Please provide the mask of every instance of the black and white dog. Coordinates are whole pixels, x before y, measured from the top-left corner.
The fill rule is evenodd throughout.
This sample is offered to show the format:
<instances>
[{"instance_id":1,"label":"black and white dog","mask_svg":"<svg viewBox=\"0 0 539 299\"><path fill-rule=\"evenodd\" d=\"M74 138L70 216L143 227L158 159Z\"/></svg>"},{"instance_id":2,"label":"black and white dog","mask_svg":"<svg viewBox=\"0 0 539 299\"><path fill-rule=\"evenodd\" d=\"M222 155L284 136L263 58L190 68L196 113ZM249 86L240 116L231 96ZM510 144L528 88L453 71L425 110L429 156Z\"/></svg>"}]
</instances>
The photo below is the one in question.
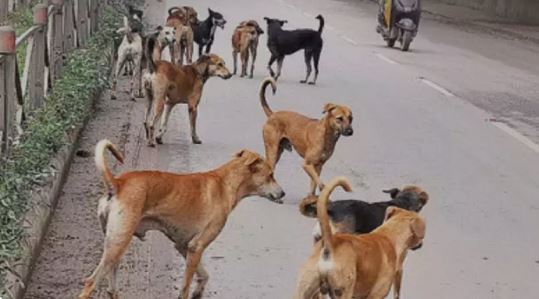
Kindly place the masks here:
<instances>
[{"instance_id":1,"label":"black and white dog","mask_svg":"<svg viewBox=\"0 0 539 299\"><path fill-rule=\"evenodd\" d=\"M310 81L309 84L316 84L319 71L318 68L319 60L323 45L323 41L321 36L324 26L324 19L320 14L316 18L320 23L318 31L310 29L282 30L282 26L288 21L264 17L267 23L268 33L268 38L267 45L271 53L271 57L268 64L270 75L276 79L280 76L283 62L286 55L291 55L299 50L304 49L306 68L306 79L299 82L303 83L307 83L311 73L311 59L314 63L315 73L313 81ZM277 73L275 74L272 68L272 64L277 60Z\"/></svg>"},{"instance_id":2,"label":"black and white dog","mask_svg":"<svg viewBox=\"0 0 539 299\"><path fill-rule=\"evenodd\" d=\"M208 7L209 16L205 20L200 22L193 28L194 34L194 41L198 44L199 48L199 58L203 53L209 54L213 43L216 29L219 27L223 30L226 21L221 13L212 10ZM203 50L206 46L205 51Z\"/></svg>"}]
</instances>

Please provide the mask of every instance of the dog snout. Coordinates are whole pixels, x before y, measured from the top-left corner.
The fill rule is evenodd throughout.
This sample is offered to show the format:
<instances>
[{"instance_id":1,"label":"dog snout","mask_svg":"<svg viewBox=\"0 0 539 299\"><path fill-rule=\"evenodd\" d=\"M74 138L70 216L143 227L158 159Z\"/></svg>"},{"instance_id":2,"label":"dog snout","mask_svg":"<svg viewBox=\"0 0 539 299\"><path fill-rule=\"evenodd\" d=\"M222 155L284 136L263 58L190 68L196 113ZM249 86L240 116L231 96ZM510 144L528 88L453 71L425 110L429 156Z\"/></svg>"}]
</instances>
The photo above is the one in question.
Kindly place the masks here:
<instances>
[{"instance_id":1,"label":"dog snout","mask_svg":"<svg viewBox=\"0 0 539 299\"><path fill-rule=\"evenodd\" d=\"M354 132L352 127L349 127L345 129L343 133L344 136L352 136Z\"/></svg>"},{"instance_id":2,"label":"dog snout","mask_svg":"<svg viewBox=\"0 0 539 299\"><path fill-rule=\"evenodd\" d=\"M420 243L419 244L412 248L410 248L414 251L419 249L422 248L423 244L422 242Z\"/></svg>"}]
</instances>

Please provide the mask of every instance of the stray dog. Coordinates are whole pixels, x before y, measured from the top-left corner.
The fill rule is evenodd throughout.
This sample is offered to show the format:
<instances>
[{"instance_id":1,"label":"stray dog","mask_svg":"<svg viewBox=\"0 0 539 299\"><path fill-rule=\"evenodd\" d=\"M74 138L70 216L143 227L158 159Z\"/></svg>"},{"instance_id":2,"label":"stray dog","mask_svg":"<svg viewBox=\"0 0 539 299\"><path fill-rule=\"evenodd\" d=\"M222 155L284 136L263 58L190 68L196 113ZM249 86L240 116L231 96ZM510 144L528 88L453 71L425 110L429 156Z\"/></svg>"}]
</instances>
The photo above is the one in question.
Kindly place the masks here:
<instances>
[{"instance_id":1,"label":"stray dog","mask_svg":"<svg viewBox=\"0 0 539 299\"><path fill-rule=\"evenodd\" d=\"M279 111L274 113L268 106L265 96L265 88L271 84L274 94L276 90L276 84L274 78L267 78L262 83L259 91L259 95L263 110L268 118L263 128L263 135L267 160L274 167L285 149L291 151L293 147L304 160L303 168L311 179L310 194L314 195L317 187L323 190L323 184L320 179L320 173L325 162L332 156L335 146L341 135L346 136L353 135L352 123L353 119L352 112L348 107L329 103L324 106L323 111L325 115L321 120L313 119L291 111Z\"/></svg>"},{"instance_id":2,"label":"stray dog","mask_svg":"<svg viewBox=\"0 0 539 299\"><path fill-rule=\"evenodd\" d=\"M130 25L127 17L124 17L124 27L117 30L117 32L123 34L122 42L118 48L117 59L113 77L111 96L111 99L117 99L117 79L125 65L127 72L131 74L131 99L135 100L136 96L141 94L142 87L141 76L141 63L143 56L143 42L142 37L139 32L133 31ZM135 92L135 86L138 81L138 93Z\"/></svg>"},{"instance_id":3,"label":"stray dog","mask_svg":"<svg viewBox=\"0 0 539 299\"><path fill-rule=\"evenodd\" d=\"M246 76L249 56L251 53L252 61L249 78L253 78L254 67L256 59L259 38L264 32L255 20L243 21L236 28L233 34L232 39L234 69L233 74L237 74L237 55L240 54L242 65L241 77Z\"/></svg>"},{"instance_id":4,"label":"stray dog","mask_svg":"<svg viewBox=\"0 0 539 299\"><path fill-rule=\"evenodd\" d=\"M146 38L145 46L144 47L145 51L145 55L147 66L146 68L148 69L152 67L150 61L154 61L161 60L162 52L167 46L172 45L176 43L176 31L174 27L164 26L166 27L158 26L155 31L149 34Z\"/></svg>"},{"instance_id":5,"label":"stray dog","mask_svg":"<svg viewBox=\"0 0 539 299\"><path fill-rule=\"evenodd\" d=\"M85 280L84 288L80 294L78 299L87 299L102 279L107 276L109 280L108 291L112 298L118 298L116 287L116 275L120 259L127 249L134 235L143 240L146 232L150 230L159 230L169 238L186 261L186 268L180 298L189 299L189 288L195 274L197 285L192 298L201 298L205 286L209 277L201 262L203 251L219 234L226 222L228 216L241 199L251 196L260 196L277 203L282 203L283 191L274 178L271 166L257 153L246 150L239 151L231 161L212 171L190 174L179 174L156 171L134 171L125 173L115 178L108 166L104 151L108 150L121 162L123 157L116 147L108 140L102 140L97 144L95 158L97 169L101 172L106 188L105 193L99 200L98 215L105 237L104 251L101 260L92 275Z\"/></svg>"},{"instance_id":6,"label":"stray dog","mask_svg":"<svg viewBox=\"0 0 539 299\"><path fill-rule=\"evenodd\" d=\"M194 41L198 44L199 48L199 57L204 53L209 55L214 40L216 28L219 27L223 30L226 21L221 13L212 10L208 8L209 16L205 20L198 23L194 28Z\"/></svg>"},{"instance_id":7,"label":"stray dog","mask_svg":"<svg viewBox=\"0 0 539 299\"><path fill-rule=\"evenodd\" d=\"M337 186L341 186L347 191L351 190L349 183L344 177L339 177L332 180L321 193L317 208L317 212L322 232L322 240L316 244L314 251L300 271L295 299L311 299L320 294L327 295L332 298L350 299L355 298L382 299L386 297L393 284L395 298L400 298L400 291L403 272L403 264L409 248L413 250L421 248L427 227L424 221L417 213L390 206L386 211L383 225L368 234L355 235L351 234L332 234L327 208L328 199L330 194Z\"/></svg>"},{"instance_id":8,"label":"stray dog","mask_svg":"<svg viewBox=\"0 0 539 299\"><path fill-rule=\"evenodd\" d=\"M282 26L288 22L285 20L273 19L265 17L267 23L268 33L268 37L267 46L271 53L271 57L268 64L269 74L277 80L281 73L283 61L286 55L290 55L303 48L304 52L306 67L306 79L299 82L303 83L307 83L312 70L311 65L311 59L314 63L315 74L313 81L310 81L309 84L316 84L319 71L318 68L320 56L323 45L323 41L321 36L324 26L324 19L321 14L316 17L320 23L318 31L310 29L282 30ZM272 68L272 64L277 60L277 73L275 74Z\"/></svg>"},{"instance_id":9,"label":"stray dog","mask_svg":"<svg viewBox=\"0 0 539 299\"><path fill-rule=\"evenodd\" d=\"M333 233L346 233L361 234L370 232L382 225L387 209L392 206L415 212L420 212L422 208L426 205L429 199L429 194L419 187L415 186L406 186L402 190L395 188L388 190L383 190L384 193L389 193L391 197L391 201L376 202L370 203L359 200L345 200L333 201L329 203L328 212L331 228ZM316 207L318 200L317 196L309 195L300 203L300 212L305 216L312 218L317 218ZM313 237L315 242L319 241L321 237L320 225L318 223L313 230Z\"/></svg>"},{"instance_id":10,"label":"stray dog","mask_svg":"<svg viewBox=\"0 0 539 299\"><path fill-rule=\"evenodd\" d=\"M172 63L176 63L183 65L184 56L188 65L192 63L193 47L193 42L194 38L193 27L198 23L197 14L193 7L185 6L181 7L173 7L168 10L169 16L166 21L167 26L174 27L176 31L176 43L169 45L172 59L171 58Z\"/></svg>"},{"instance_id":11,"label":"stray dog","mask_svg":"<svg viewBox=\"0 0 539 299\"><path fill-rule=\"evenodd\" d=\"M165 134L169 117L172 109L175 105L180 103L188 105L189 116L190 120L192 142L199 145L201 141L197 134L196 129L197 109L200 102L204 85L207 80L211 77L217 76L224 79L229 79L232 75L226 67L223 59L214 54L201 56L196 62L190 65L180 66L164 61L156 61L150 60L151 65L149 74L146 74L144 78L144 84L146 92L147 106L144 125L146 130L146 135L149 146L155 146L155 142L161 144L163 135ZM154 139L154 130L164 111L164 115L157 135ZM150 114L152 110L152 102L153 104L153 118L150 120Z\"/></svg>"}]
</instances>

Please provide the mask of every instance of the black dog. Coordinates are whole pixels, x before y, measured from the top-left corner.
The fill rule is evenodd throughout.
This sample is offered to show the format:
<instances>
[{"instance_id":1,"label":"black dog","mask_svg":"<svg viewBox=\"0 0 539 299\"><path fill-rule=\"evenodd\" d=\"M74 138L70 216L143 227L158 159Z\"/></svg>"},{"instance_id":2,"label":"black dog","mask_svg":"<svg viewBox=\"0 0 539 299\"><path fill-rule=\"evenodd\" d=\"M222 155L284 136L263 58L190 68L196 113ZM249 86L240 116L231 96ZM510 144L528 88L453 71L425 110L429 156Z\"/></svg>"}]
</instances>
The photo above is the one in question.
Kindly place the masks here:
<instances>
[{"instance_id":1,"label":"black dog","mask_svg":"<svg viewBox=\"0 0 539 299\"><path fill-rule=\"evenodd\" d=\"M393 206L416 212L420 211L429 199L428 193L416 186L407 186L401 190L397 188L382 191L385 193L389 193L392 199L390 201L370 203L358 200L341 200L331 202L328 207L328 213L330 217L333 232L361 234L371 232L382 224L384 220L386 209L391 206ZM316 206L318 197L311 195L302 200L300 207L300 212L305 216L312 218L317 218L317 208ZM321 235L318 223L313 231L313 235L315 242L319 240Z\"/></svg>"},{"instance_id":2,"label":"black dog","mask_svg":"<svg viewBox=\"0 0 539 299\"><path fill-rule=\"evenodd\" d=\"M282 27L287 21L285 20L273 19L265 17L267 23L268 33L268 40L267 45L271 53L271 57L268 64L270 75L276 79L280 76L283 62L285 56L292 54L301 49L304 49L306 67L307 69L305 80L299 81L306 84L311 74L311 59L314 63L315 73L313 81L308 84L316 84L319 71L318 66L323 43L321 36L324 26L324 19L320 14L316 18L320 23L318 31L310 29L283 30ZM276 60L278 65L277 74L273 72L272 65Z\"/></svg>"},{"instance_id":3,"label":"black dog","mask_svg":"<svg viewBox=\"0 0 539 299\"><path fill-rule=\"evenodd\" d=\"M200 22L193 28L194 36L194 41L198 44L199 48L199 58L203 53L204 49L202 48L206 47L205 54L210 54L212 44L213 44L216 28L219 27L223 29L226 22L222 14L214 11L208 8L209 15L205 20Z\"/></svg>"}]
</instances>

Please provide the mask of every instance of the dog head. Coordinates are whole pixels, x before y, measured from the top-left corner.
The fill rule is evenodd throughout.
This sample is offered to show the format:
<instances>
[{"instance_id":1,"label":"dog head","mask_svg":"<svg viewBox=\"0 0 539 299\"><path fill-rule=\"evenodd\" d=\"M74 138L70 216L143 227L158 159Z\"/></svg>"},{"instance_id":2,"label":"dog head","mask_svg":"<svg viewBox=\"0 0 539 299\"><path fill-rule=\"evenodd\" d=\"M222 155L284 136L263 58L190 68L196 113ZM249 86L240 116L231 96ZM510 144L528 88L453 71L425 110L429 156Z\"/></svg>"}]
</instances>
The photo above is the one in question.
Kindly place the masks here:
<instances>
[{"instance_id":1,"label":"dog head","mask_svg":"<svg viewBox=\"0 0 539 299\"><path fill-rule=\"evenodd\" d=\"M190 25L194 25L198 24L198 14L194 8L189 6L183 6L183 7L185 14L185 18L186 22Z\"/></svg>"},{"instance_id":2,"label":"dog head","mask_svg":"<svg viewBox=\"0 0 539 299\"><path fill-rule=\"evenodd\" d=\"M196 63L197 69L206 81L210 77L216 76L225 79L229 79L232 75L225 65L225 63L223 59L217 55L213 54L203 55L198 59Z\"/></svg>"},{"instance_id":3,"label":"dog head","mask_svg":"<svg viewBox=\"0 0 539 299\"><path fill-rule=\"evenodd\" d=\"M420 212L424 205L425 206L429 199L428 193L421 188L417 186L410 185L403 188L402 190L398 188L394 188L387 190L383 190L384 193L390 194L393 203L397 206L404 209L416 212Z\"/></svg>"},{"instance_id":4,"label":"dog head","mask_svg":"<svg viewBox=\"0 0 539 299\"><path fill-rule=\"evenodd\" d=\"M268 28L275 26L279 27L279 28L283 26L289 21L285 20L280 20L280 19L264 17L264 19L266 22L268 26Z\"/></svg>"},{"instance_id":5,"label":"dog head","mask_svg":"<svg viewBox=\"0 0 539 299\"><path fill-rule=\"evenodd\" d=\"M332 128L341 135L348 136L353 135L353 131L352 124L353 118L351 109L345 106L338 105L329 103L324 106L323 111L326 115L327 121L329 121Z\"/></svg>"},{"instance_id":6,"label":"dog head","mask_svg":"<svg viewBox=\"0 0 539 299\"><path fill-rule=\"evenodd\" d=\"M161 26L156 27L157 33L157 38L162 47L172 44L176 42L176 31L175 27L171 26L167 26L163 27Z\"/></svg>"},{"instance_id":7,"label":"dog head","mask_svg":"<svg viewBox=\"0 0 539 299\"><path fill-rule=\"evenodd\" d=\"M221 28L222 29L224 29L224 25L226 24L226 21L221 13L214 11L209 8L208 7L208 11L214 25L215 25Z\"/></svg>"},{"instance_id":8,"label":"dog head","mask_svg":"<svg viewBox=\"0 0 539 299\"><path fill-rule=\"evenodd\" d=\"M243 175L244 179L240 187L240 193L246 196L257 195L268 199L271 201L281 204L283 203L282 198L286 195L274 178L273 169L270 164L257 153L247 150L241 150L235 154L235 158L238 160L248 173L247 175Z\"/></svg>"},{"instance_id":9,"label":"dog head","mask_svg":"<svg viewBox=\"0 0 539 299\"><path fill-rule=\"evenodd\" d=\"M264 33L264 32L257 22L254 20L247 20L249 21L244 21L240 23L240 26L246 26L254 28L256 30L256 34L259 35L265 34Z\"/></svg>"},{"instance_id":10,"label":"dog head","mask_svg":"<svg viewBox=\"0 0 539 299\"><path fill-rule=\"evenodd\" d=\"M423 241L426 231L426 224L424 220L415 212L405 210L400 208L394 207L389 207L386 211L384 225L389 222L393 222L400 227L405 228L408 232L408 238L406 242L406 247L409 249L416 250L422 247Z\"/></svg>"}]
</instances>

